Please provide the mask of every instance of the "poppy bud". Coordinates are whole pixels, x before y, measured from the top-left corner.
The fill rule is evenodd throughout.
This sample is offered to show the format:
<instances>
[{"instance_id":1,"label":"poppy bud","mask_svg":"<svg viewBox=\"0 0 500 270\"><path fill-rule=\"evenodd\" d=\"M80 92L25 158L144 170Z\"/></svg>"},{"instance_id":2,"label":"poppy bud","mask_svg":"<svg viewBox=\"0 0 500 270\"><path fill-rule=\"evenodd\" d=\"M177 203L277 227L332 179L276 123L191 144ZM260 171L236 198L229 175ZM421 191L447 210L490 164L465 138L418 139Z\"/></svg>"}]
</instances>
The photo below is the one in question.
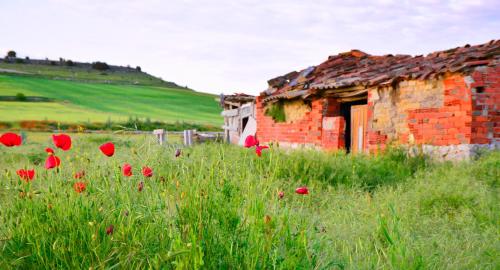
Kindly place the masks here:
<instances>
[{"instance_id":1,"label":"poppy bud","mask_svg":"<svg viewBox=\"0 0 500 270\"><path fill-rule=\"evenodd\" d=\"M114 230L114 226L112 225L110 225L106 230L106 234L109 235L113 234Z\"/></svg>"},{"instance_id":2,"label":"poppy bud","mask_svg":"<svg viewBox=\"0 0 500 270\"><path fill-rule=\"evenodd\" d=\"M85 175L85 171L81 170L83 171L78 172L74 174L74 179L80 179L84 177Z\"/></svg>"},{"instance_id":3,"label":"poppy bud","mask_svg":"<svg viewBox=\"0 0 500 270\"><path fill-rule=\"evenodd\" d=\"M295 192L298 194L303 195L309 194L308 188L304 186L305 187L301 187L297 188Z\"/></svg>"},{"instance_id":4,"label":"poppy bud","mask_svg":"<svg viewBox=\"0 0 500 270\"><path fill-rule=\"evenodd\" d=\"M123 166L122 171L123 175L127 177L133 176L132 175L132 166L130 164L126 163Z\"/></svg>"}]
</instances>

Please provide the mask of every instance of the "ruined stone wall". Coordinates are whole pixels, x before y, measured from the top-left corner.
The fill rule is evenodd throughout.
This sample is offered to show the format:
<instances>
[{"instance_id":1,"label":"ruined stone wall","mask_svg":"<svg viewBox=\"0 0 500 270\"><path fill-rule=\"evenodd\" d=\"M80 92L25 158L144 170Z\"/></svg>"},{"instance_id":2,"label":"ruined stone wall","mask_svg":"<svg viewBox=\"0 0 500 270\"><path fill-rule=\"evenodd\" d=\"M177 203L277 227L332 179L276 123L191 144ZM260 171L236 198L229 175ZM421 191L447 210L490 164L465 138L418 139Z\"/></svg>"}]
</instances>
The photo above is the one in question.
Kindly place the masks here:
<instances>
[{"instance_id":1,"label":"ruined stone wall","mask_svg":"<svg viewBox=\"0 0 500 270\"><path fill-rule=\"evenodd\" d=\"M462 74L447 74L432 80L414 80L402 81L395 87L379 87L368 90L368 124L366 142L369 152L375 152L384 148L391 142L407 146L419 146L428 154L443 159L470 158L481 148L500 148L500 69L496 67L480 67L468 77ZM340 103L331 98L321 98L313 100L309 105L300 100L294 101L285 101L285 113L288 120L284 123L277 123L270 117L264 115L265 108L260 97L256 101L257 136L263 143L278 142L282 145L294 147L307 146L331 150L344 148L345 121L340 112Z\"/></svg>"},{"instance_id":2,"label":"ruined stone wall","mask_svg":"<svg viewBox=\"0 0 500 270\"><path fill-rule=\"evenodd\" d=\"M340 105L335 100L326 98L317 99L308 104L301 100L293 100L285 101L284 105L286 118L286 122L282 123L277 123L270 117L265 115L265 107L260 96L256 101L257 136L260 141L264 143L277 142L282 146L290 147L294 148L299 147L307 147L327 149L338 149L344 147L344 141L343 137L344 127L344 122L343 117L340 117Z\"/></svg>"},{"instance_id":3,"label":"ruined stone wall","mask_svg":"<svg viewBox=\"0 0 500 270\"><path fill-rule=\"evenodd\" d=\"M319 147L321 143L322 115L323 107L323 100L318 100L312 101L310 109L304 110L304 113L302 117L294 116L294 120L288 123L278 123L274 121L272 117L265 115L265 106L262 101L262 97L257 97L256 101L257 137L263 143L277 142L281 145L286 146L296 147L300 146Z\"/></svg>"},{"instance_id":4,"label":"ruined stone wall","mask_svg":"<svg viewBox=\"0 0 500 270\"><path fill-rule=\"evenodd\" d=\"M483 146L491 148L498 147L500 139L500 119L499 115L500 93L500 71L498 67L484 68L479 68L470 76L465 76L461 74L448 74L437 79L424 81L414 80L400 82L396 88L391 87L374 89L370 89L368 97L368 148L372 152L385 148L389 142L406 145L422 145L427 154L446 159L469 158Z\"/></svg>"},{"instance_id":5,"label":"ruined stone wall","mask_svg":"<svg viewBox=\"0 0 500 270\"><path fill-rule=\"evenodd\" d=\"M284 110L286 118L286 123L291 123L300 122L305 115L307 113L311 111L311 106L307 104L302 99L298 99L296 100L292 100L284 103Z\"/></svg>"},{"instance_id":6,"label":"ruined stone wall","mask_svg":"<svg viewBox=\"0 0 500 270\"><path fill-rule=\"evenodd\" d=\"M498 148L500 144L500 67L479 67L469 76L465 77L466 85L471 89L473 106L472 109L472 130L471 143L476 144L488 144Z\"/></svg>"}]
</instances>

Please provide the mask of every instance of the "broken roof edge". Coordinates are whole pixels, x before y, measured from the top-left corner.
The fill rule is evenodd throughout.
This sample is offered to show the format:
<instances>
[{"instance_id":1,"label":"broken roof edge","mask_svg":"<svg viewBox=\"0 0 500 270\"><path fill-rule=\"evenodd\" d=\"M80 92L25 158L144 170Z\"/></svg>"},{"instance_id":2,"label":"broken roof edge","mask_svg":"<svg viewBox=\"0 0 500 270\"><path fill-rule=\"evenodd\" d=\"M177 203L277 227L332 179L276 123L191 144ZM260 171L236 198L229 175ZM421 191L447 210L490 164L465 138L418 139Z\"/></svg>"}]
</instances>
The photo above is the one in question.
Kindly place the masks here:
<instances>
[{"instance_id":1,"label":"broken roof edge","mask_svg":"<svg viewBox=\"0 0 500 270\"><path fill-rule=\"evenodd\" d=\"M220 97L220 101L221 105L227 102L237 103L241 103L254 102L256 98L256 96L251 95L243 93L235 93L231 95L227 95L221 94Z\"/></svg>"},{"instance_id":2,"label":"broken roof edge","mask_svg":"<svg viewBox=\"0 0 500 270\"><path fill-rule=\"evenodd\" d=\"M268 89L260 94L264 102L279 99L290 99L318 94L321 90L340 89L356 86L367 88L393 86L400 81L411 80L423 80L434 79L446 73L459 73L468 74L474 71L478 66L497 66L500 62L500 40L492 40L486 43L472 46L468 45L451 49L430 53L425 56L419 55L414 56L408 55L393 55L373 56L358 50L353 50L328 57L328 59L320 64L300 71L294 71L272 79L267 82L286 79L293 75L293 79L286 81L281 85L274 86L270 84ZM306 69L313 69L303 78L298 78ZM304 90L309 90L309 94L295 95L298 91L302 92ZM301 84L293 83L301 79Z\"/></svg>"}]
</instances>

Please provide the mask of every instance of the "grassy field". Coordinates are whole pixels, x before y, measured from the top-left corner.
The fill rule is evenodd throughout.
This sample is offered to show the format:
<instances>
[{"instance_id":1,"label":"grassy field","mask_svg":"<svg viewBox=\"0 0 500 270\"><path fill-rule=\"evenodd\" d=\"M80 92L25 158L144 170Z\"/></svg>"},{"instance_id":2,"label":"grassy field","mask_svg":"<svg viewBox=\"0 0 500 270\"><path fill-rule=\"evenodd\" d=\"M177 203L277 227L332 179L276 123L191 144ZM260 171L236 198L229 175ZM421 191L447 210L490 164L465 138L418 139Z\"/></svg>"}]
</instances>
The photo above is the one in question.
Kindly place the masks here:
<instances>
[{"instance_id":1,"label":"grassy field","mask_svg":"<svg viewBox=\"0 0 500 270\"><path fill-rule=\"evenodd\" d=\"M3 70L15 71L28 74L32 76L42 77L50 79L60 79L80 81L87 81L102 82L106 81L121 84L136 84L147 85L166 86L173 87L175 84L161 80L161 79L143 72L139 72L132 69L126 72L109 70L105 71L100 71L93 69L82 68L77 66L53 65L28 64L10 63L6 63L0 62L0 72Z\"/></svg>"},{"instance_id":2,"label":"grassy field","mask_svg":"<svg viewBox=\"0 0 500 270\"><path fill-rule=\"evenodd\" d=\"M0 147L0 269L69 269L111 269L115 268L138 269L378 269L498 269L500 265L500 204L499 200L500 152L494 152L470 163L432 163L422 157L410 158L397 150L375 157L351 156L310 151L283 152L278 149L265 150L261 159L251 150L220 144L206 144L184 149L179 159L174 157L176 146L158 147L150 136L73 135L73 147L69 152L56 151L62 162L59 172L43 170L44 148L52 145L48 134L29 134L25 145L14 148ZM80 194L73 191L73 173L85 169L87 190ZM36 179L28 184L20 181L15 172L19 168L36 168ZM108 159L98 151L98 145L110 140L116 144L116 155ZM119 167L126 162L132 164L134 176L123 177ZM150 166L154 172L153 178L144 178L140 172L141 166ZM306 184L311 194L299 195L294 193L295 188ZM138 192L138 184L144 181L144 190ZM284 197L279 200L278 191L284 191ZM108 234L111 224L114 232Z\"/></svg>"},{"instance_id":3,"label":"grassy field","mask_svg":"<svg viewBox=\"0 0 500 270\"><path fill-rule=\"evenodd\" d=\"M214 95L179 89L150 86L117 85L109 84L85 83L20 76L12 76L0 75L0 95L8 95L15 96L18 92L28 96L41 96L56 99L57 102L0 102L0 109L1 121L40 120L50 120L73 123L86 121L99 122L104 122L110 119L114 121L125 121L131 116L169 122L181 121L204 124L221 125L222 121L219 108Z\"/></svg>"}]
</instances>

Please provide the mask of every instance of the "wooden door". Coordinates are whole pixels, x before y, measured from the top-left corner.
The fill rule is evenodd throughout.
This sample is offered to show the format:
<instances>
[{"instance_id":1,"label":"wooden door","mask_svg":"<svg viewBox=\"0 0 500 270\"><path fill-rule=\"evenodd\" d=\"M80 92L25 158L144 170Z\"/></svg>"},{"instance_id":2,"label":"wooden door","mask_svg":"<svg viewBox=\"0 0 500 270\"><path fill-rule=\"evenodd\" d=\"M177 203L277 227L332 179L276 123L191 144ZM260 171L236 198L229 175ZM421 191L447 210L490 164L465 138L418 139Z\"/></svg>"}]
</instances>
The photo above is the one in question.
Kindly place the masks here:
<instances>
[{"instance_id":1,"label":"wooden door","mask_svg":"<svg viewBox=\"0 0 500 270\"><path fill-rule=\"evenodd\" d=\"M367 105L353 105L351 108L351 148L350 146L351 153L362 153L366 148L366 140L365 135L366 137L367 117Z\"/></svg>"}]
</instances>

